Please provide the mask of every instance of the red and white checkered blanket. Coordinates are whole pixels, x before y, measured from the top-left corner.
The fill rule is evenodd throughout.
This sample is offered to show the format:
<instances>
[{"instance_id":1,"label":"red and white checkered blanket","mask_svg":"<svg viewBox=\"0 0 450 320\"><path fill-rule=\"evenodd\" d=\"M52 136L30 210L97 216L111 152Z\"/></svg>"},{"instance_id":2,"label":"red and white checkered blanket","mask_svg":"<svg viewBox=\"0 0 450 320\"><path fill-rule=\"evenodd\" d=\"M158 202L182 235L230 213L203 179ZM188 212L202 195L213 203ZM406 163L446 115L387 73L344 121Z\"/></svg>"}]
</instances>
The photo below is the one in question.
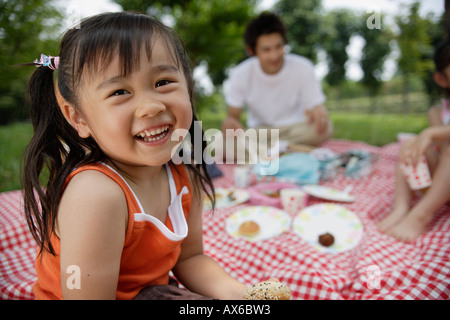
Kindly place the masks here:
<instances>
[{"instance_id":1,"label":"red and white checkered blanket","mask_svg":"<svg viewBox=\"0 0 450 320\"><path fill-rule=\"evenodd\" d=\"M252 284L275 276L290 287L293 299L450 299L450 204L446 205L437 212L426 233L412 243L403 243L379 232L375 224L389 213L392 205L396 164L399 144L391 144L380 148L357 142L334 140L323 146L339 153L354 149L366 150L379 156L369 176L353 179L340 175L324 185L342 190L349 184L354 185L352 193L357 194L356 202L340 204L357 215L363 224L364 234L358 245L348 251L331 254L317 251L291 229L278 237L255 242L250 242L230 236L225 230L226 218L237 210L250 206L247 202L234 207L218 209L214 214L204 210L203 223L205 252L214 258L232 275L246 284ZM34 261L37 247L28 231L23 216L21 192L15 191L0 194L0 299L34 299L31 286L35 279ZM220 165L224 176L214 180L216 187L233 187L232 165ZM309 198L308 205L327 202L316 198Z\"/></svg>"}]
</instances>

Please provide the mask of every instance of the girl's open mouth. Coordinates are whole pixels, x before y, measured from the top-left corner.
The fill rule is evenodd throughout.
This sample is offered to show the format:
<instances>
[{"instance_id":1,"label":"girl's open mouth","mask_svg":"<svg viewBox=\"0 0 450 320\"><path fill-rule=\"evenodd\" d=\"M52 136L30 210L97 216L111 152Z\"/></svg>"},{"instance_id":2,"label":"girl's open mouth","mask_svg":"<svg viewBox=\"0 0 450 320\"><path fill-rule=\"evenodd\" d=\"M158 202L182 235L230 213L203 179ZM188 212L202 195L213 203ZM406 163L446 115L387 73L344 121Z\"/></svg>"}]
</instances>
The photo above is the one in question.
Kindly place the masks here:
<instances>
[{"instance_id":1,"label":"girl's open mouth","mask_svg":"<svg viewBox=\"0 0 450 320\"><path fill-rule=\"evenodd\" d=\"M165 125L163 126L158 128L148 129L145 130L136 135L136 138L145 142L155 142L160 140L164 138L169 132L170 125Z\"/></svg>"}]
</instances>

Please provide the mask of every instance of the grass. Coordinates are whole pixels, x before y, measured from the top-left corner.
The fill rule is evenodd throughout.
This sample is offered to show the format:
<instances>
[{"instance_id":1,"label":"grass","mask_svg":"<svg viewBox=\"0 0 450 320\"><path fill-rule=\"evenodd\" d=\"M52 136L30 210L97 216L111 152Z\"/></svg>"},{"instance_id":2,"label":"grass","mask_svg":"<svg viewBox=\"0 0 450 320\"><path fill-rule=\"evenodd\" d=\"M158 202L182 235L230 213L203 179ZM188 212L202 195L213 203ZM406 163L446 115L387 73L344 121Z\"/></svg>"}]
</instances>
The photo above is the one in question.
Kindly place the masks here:
<instances>
[{"instance_id":1,"label":"grass","mask_svg":"<svg viewBox=\"0 0 450 320\"><path fill-rule=\"evenodd\" d=\"M15 123L7 126L0 126L0 192L18 189L20 188L20 173L21 157L26 146L32 135L32 125L28 123Z\"/></svg>"},{"instance_id":2,"label":"grass","mask_svg":"<svg viewBox=\"0 0 450 320\"><path fill-rule=\"evenodd\" d=\"M334 124L334 138L363 141L376 146L382 146L397 141L397 134L401 132L418 133L428 126L427 116L424 114L364 114L341 112L331 112L330 116Z\"/></svg>"},{"instance_id":3,"label":"grass","mask_svg":"<svg viewBox=\"0 0 450 320\"><path fill-rule=\"evenodd\" d=\"M334 134L333 138L338 139L345 139L357 141L362 141L372 145L379 146L385 145L397 141L397 133L402 132L418 133L429 125L426 114L373 114L349 112L330 111L330 117L334 126ZM212 128L220 129L221 121L225 115L224 111L223 113L203 113L198 117L202 122L203 129L206 130Z\"/></svg>"},{"instance_id":4,"label":"grass","mask_svg":"<svg viewBox=\"0 0 450 320\"><path fill-rule=\"evenodd\" d=\"M372 145L381 146L396 141L397 132L410 132L417 133L427 126L427 118L425 114L368 114L352 112L340 112L332 110L330 114L335 130L334 138L362 141ZM16 123L6 126L0 126L0 192L19 189L20 187L20 162L22 154L32 135L32 127L30 123ZM198 118L203 121L203 129L206 130L210 128L220 128L221 121L225 115L225 111L217 111L215 112L203 112Z\"/></svg>"}]
</instances>

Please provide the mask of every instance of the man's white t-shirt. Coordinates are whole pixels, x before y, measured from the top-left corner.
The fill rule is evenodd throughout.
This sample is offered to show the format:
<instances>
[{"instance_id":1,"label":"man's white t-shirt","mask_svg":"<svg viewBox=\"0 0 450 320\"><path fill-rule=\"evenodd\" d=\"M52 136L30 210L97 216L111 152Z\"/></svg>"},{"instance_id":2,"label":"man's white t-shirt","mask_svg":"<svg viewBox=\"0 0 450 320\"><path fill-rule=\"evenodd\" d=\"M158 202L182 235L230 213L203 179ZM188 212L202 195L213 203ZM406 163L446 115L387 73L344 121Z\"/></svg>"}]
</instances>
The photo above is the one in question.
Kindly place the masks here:
<instances>
[{"instance_id":1,"label":"man's white t-shirt","mask_svg":"<svg viewBox=\"0 0 450 320\"><path fill-rule=\"evenodd\" d=\"M313 64L304 57L292 54L286 54L283 67L277 74L271 75L265 73L262 69L258 57L252 57L247 59L233 69L228 80L224 86L225 99L228 106L239 108L248 107L247 118L247 126L251 128L262 126L280 127L307 121L304 111L325 102L326 98L319 83L315 77Z\"/></svg>"}]
</instances>

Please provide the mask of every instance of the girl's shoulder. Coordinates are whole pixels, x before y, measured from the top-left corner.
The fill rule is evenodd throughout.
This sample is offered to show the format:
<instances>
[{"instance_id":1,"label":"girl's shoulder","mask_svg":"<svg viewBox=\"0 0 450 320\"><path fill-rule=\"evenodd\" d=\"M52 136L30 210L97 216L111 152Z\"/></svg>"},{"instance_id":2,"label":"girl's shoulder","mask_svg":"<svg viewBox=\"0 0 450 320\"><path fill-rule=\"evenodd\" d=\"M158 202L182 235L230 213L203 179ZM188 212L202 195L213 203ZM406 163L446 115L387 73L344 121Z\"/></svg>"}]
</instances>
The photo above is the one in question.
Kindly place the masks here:
<instances>
[{"instance_id":1,"label":"girl's shoulder","mask_svg":"<svg viewBox=\"0 0 450 320\"><path fill-rule=\"evenodd\" d=\"M125 199L124 193L130 192L128 185L125 181L116 171L106 164L100 163L90 164L84 165L73 170L66 180L64 188L64 193L70 185L77 191L75 192L85 193L90 190L88 197L97 197L100 199L110 199L122 195L121 200Z\"/></svg>"},{"instance_id":2,"label":"girl's shoulder","mask_svg":"<svg viewBox=\"0 0 450 320\"><path fill-rule=\"evenodd\" d=\"M58 213L58 220L61 214L77 214L81 220L85 218L89 220L101 219L103 214L109 218L128 218L126 198L122 189L116 182L101 172L94 170L85 170L77 173L68 182L64 190L61 200L60 209ZM77 212L73 212L72 207L77 208Z\"/></svg>"},{"instance_id":3,"label":"girl's shoulder","mask_svg":"<svg viewBox=\"0 0 450 320\"><path fill-rule=\"evenodd\" d=\"M123 194L122 188L112 179L101 171L95 170L82 170L73 175L67 183L65 188L64 193L74 191L81 193L88 193L88 197L112 198L112 196L116 196L119 194Z\"/></svg>"}]
</instances>

